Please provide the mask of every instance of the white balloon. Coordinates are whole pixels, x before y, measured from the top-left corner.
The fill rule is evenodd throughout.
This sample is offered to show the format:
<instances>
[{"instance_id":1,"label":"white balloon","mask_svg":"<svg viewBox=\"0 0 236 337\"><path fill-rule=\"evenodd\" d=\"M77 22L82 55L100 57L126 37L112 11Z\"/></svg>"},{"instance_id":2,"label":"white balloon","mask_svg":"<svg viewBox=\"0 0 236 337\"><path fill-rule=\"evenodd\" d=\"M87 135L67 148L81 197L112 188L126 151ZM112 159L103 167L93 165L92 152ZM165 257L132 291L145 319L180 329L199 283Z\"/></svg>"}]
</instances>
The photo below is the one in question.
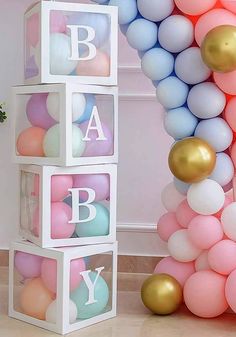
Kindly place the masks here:
<instances>
[{"instance_id":1,"label":"white balloon","mask_svg":"<svg viewBox=\"0 0 236 337\"><path fill-rule=\"evenodd\" d=\"M185 199L185 196L178 192L173 182L171 183L169 183L163 190L161 196L162 202L164 206L166 209L167 210L171 212L175 212L180 203Z\"/></svg>"},{"instance_id":2,"label":"white balloon","mask_svg":"<svg viewBox=\"0 0 236 337\"><path fill-rule=\"evenodd\" d=\"M199 118L204 119L212 118L217 116L221 114L226 104L226 98L224 94L214 83L209 82L205 82L194 86L190 91L188 97L187 101L189 109L193 114Z\"/></svg>"},{"instance_id":3,"label":"white balloon","mask_svg":"<svg viewBox=\"0 0 236 337\"><path fill-rule=\"evenodd\" d=\"M174 1L174 0L146 0L137 0L138 9L141 15L145 18L152 21L157 22L162 20L169 16L172 12L175 6Z\"/></svg>"},{"instance_id":4,"label":"white balloon","mask_svg":"<svg viewBox=\"0 0 236 337\"><path fill-rule=\"evenodd\" d=\"M192 22L187 18L181 15L172 15L167 18L160 24L158 34L159 42L164 49L171 52L176 53L180 52L189 47L192 43L194 39L194 28Z\"/></svg>"},{"instance_id":5,"label":"white balloon","mask_svg":"<svg viewBox=\"0 0 236 337\"><path fill-rule=\"evenodd\" d=\"M195 267L196 271L205 270L209 270L211 269L208 261L208 250L204 251L198 256L198 257L195 262Z\"/></svg>"},{"instance_id":6,"label":"white balloon","mask_svg":"<svg viewBox=\"0 0 236 337\"><path fill-rule=\"evenodd\" d=\"M60 97L58 93L54 92L50 93L49 93L46 100L46 104L48 112L52 118L56 121L60 121Z\"/></svg>"},{"instance_id":7,"label":"white balloon","mask_svg":"<svg viewBox=\"0 0 236 337\"><path fill-rule=\"evenodd\" d=\"M57 322L57 300L54 300L48 307L46 313L46 320L47 322L56 324ZM75 303L71 300L69 300L69 323L72 324L76 322L77 318L77 307Z\"/></svg>"},{"instance_id":8,"label":"white balloon","mask_svg":"<svg viewBox=\"0 0 236 337\"><path fill-rule=\"evenodd\" d=\"M168 249L170 253L171 256L176 260L182 262L188 262L193 261L200 255L201 251L200 249L199 249L195 246L193 244L188 237L187 229L181 229L172 234L168 241Z\"/></svg>"},{"instance_id":9,"label":"white balloon","mask_svg":"<svg viewBox=\"0 0 236 337\"><path fill-rule=\"evenodd\" d=\"M71 41L70 37L64 34L60 33L54 33L50 35L50 73L53 75L69 75L76 68L78 61L73 60L69 60L69 58L71 54Z\"/></svg>"},{"instance_id":10,"label":"white balloon","mask_svg":"<svg viewBox=\"0 0 236 337\"><path fill-rule=\"evenodd\" d=\"M216 213L223 207L225 199L225 194L222 187L218 183L210 179L206 179L198 183L192 184L189 189L187 195L187 200L190 207L196 212L203 215L211 215Z\"/></svg>"},{"instance_id":11,"label":"white balloon","mask_svg":"<svg viewBox=\"0 0 236 337\"><path fill-rule=\"evenodd\" d=\"M202 59L201 54L200 48L196 47L192 47L183 51L177 56L175 64L175 71L177 76L183 81L188 84L196 84L204 81L208 79L211 74L211 70L206 66Z\"/></svg>"},{"instance_id":12,"label":"white balloon","mask_svg":"<svg viewBox=\"0 0 236 337\"><path fill-rule=\"evenodd\" d=\"M222 213L221 217L222 227L223 225L223 230L227 237L234 241L236 241L236 202L233 202L225 208Z\"/></svg>"}]
</instances>

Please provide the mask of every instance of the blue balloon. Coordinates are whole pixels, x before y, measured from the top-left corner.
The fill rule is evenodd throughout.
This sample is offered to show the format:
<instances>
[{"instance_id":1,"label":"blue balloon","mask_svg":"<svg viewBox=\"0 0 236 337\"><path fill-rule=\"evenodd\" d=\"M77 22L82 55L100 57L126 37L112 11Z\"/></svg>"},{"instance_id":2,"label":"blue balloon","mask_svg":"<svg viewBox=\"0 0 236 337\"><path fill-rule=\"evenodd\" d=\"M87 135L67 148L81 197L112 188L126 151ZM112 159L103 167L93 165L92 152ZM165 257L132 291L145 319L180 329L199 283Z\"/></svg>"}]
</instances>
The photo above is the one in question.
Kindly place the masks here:
<instances>
[{"instance_id":1,"label":"blue balloon","mask_svg":"<svg viewBox=\"0 0 236 337\"><path fill-rule=\"evenodd\" d=\"M188 189L190 188L191 184L188 184L183 182L175 177L174 177L173 181L176 188L178 192L182 194L183 195L187 195Z\"/></svg>"},{"instance_id":2,"label":"blue balloon","mask_svg":"<svg viewBox=\"0 0 236 337\"><path fill-rule=\"evenodd\" d=\"M189 86L175 76L170 76L166 78L160 81L160 82L157 86L156 92L157 98L162 105L167 109L174 109L182 106L186 103L188 94L189 92Z\"/></svg>"},{"instance_id":3,"label":"blue balloon","mask_svg":"<svg viewBox=\"0 0 236 337\"><path fill-rule=\"evenodd\" d=\"M94 202L91 205L95 206L96 210L96 215L94 219L90 221L78 223L75 230L79 238L80 237L86 237L101 236L105 236L109 234L109 230L110 216L109 211L106 207L99 203ZM80 219L83 220L89 217L89 209L86 207L81 207L80 210Z\"/></svg>"},{"instance_id":4,"label":"blue balloon","mask_svg":"<svg viewBox=\"0 0 236 337\"><path fill-rule=\"evenodd\" d=\"M102 5L108 4L109 0L93 0L91 1L95 2L99 4L104 4Z\"/></svg>"},{"instance_id":5,"label":"blue balloon","mask_svg":"<svg viewBox=\"0 0 236 337\"><path fill-rule=\"evenodd\" d=\"M79 287L73 291L70 295L71 300L76 304L78 313L77 314L77 319L87 319L96 316L105 312L109 299L109 290L108 286L102 276L98 276L94 289L94 298L96 302L90 304L86 304L89 299L89 291L87 286L84 280L80 282ZM93 284L97 276L97 272L89 272L89 276Z\"/></svg>"},{"instance_id":6,"label":"blue balloon","mask_svg":"<svg viewBox=\"0 0 236 337\"><path fill-rule=\"evenodd\" d=\"M173 72L174 68L174 58L172 54L161 48L153 48L145 53L142 59L141 64L142 69L145 75L149 78L154 81L161 80L167 77Z\"/></svg>"},{"instance_id":7,"label":"blue balloon","mask_svg":"<svg viewBox=\"0 0 236 337\"><path fill-rule=\"evenodd\" d=\"M96 100L94 95L92 94L84 94L86 98L86 105L85 110L82 116L81 115L77 122L75 123L82 123L90 119L93 108L96 104Z\"/></svg>"},{"instance_id":8,"label":"blue balloon","mask_svg":"<svg viewBox=\"0 0 236 337\"><path fill-rule=\"evenodd\" d=\"M110 0L108 4L108 5L113 6L117 6L118 8L118 14L119 24L124 25L122 24L127 24L134 20L136 17L138 13L136 0Z\"/></svg>"},{"instance_id":9,"label":"blue balloon","mask_svg":"<svg viewBox=\"0 0 236 337\"><path fill-rule=\"evenodd\" d=\"M198 118L191 113L190 110L185 107L181 107L179 108L173 109L168 111L164 119L164 126L167 133L172 137L177 140L188 137L192 136L198 124Z\"/></svg>"},{"instance_id":10,"label":"blue balloon","mask_svg":"<svg viewBox=\"0 0 236 337\"><path fill-rule=\"evenodd\" d=\"M221 153L217 153L216 158L216 164L214 169L212 173L209 178L219 183L222 187L225 186L230 183L233 178L234 174L234 166L230 156L223 152Z\"/></svg>"},{"instance_id":11,"label":"blue balloon","mask_svg":"<svg viewBox=\"0 0 236 337\"><path fill-rule=\"evenodd\" d=\"M145 51L151 48L156 44L157 40L158 30L157 26L154 22L150 22L150 21L142 18L140 19L141 18L134 20L129 26L126 35L129 44L134 48L140 51Z\"/></svg>"},{"instance_id":12,"label":"blue balloon","mask_svg":"<svg viewBox=\"0 0 236 337\"><path fill-rule=\"evenodd\" d=\"M127 31L129 26L129 24L125 24L127 25L120 25L120 29L122 33L122 34L126 36Z\"/></svg>"}]
</instances>

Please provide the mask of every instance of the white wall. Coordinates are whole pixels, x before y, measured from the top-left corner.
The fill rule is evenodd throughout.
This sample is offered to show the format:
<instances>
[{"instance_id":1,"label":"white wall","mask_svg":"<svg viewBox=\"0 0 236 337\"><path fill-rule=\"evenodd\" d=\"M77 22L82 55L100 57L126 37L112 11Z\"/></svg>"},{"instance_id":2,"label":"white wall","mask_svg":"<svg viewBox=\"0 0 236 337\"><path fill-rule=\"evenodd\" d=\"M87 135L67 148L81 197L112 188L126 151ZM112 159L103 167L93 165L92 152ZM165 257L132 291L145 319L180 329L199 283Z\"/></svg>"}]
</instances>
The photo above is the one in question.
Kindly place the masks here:
<instances>
[{"instance_id":1,"label":"white wall","mask_svg":"<svg viewBox=\"0 0 236 337\"><path fill-rule=\"evenodd\" d=\"M171 142L164 132L162 124L163 111L155 98L155 91L150 81L145 78L140 69L140 62L136 52L131 49L126 42L124 37L120 35L120 53L119 58L120 68L119 72L120 92L120 108L119 113L120 123L119 128L120 148L118 202L118 235L120 246L120 252L125 254L148 255L161 255L166 254L166 247L157 239L155 224L158 218L164 211L161 204L160 197L161 189L171 180L167 165L167 153ZM23 13L32 0L0 0L0 101L5 101L9 104L10 85L22 84L23 72ZM7 248L9 243L17 234L18 183L17 178L17 167L11 163L10 152L10 145L11 137L8 122L0 126L0 241L0 248Z\"/></svg>"}]
</instances>

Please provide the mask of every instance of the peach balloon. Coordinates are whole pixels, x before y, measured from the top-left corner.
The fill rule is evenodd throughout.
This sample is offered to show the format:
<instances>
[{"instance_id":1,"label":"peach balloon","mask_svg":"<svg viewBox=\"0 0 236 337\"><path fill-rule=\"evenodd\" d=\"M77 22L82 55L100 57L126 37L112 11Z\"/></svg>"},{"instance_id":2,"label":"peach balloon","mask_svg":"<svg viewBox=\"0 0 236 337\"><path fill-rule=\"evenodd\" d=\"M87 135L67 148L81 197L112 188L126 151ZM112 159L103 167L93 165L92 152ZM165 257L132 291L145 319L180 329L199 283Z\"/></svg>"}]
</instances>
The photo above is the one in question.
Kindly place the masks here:
<instances>
[{"instance_id":1,"label":"peach balloon","mask_svg":"<svg viewBox=\"0 0 236 337\"><path fill-rule=\"evenodd\" d=\"M236 24L236 16L231 12L225 9L214 9L202 15L199 19L195 27L195 39L200 47L207 33L214 28L221 25L231 25L235 26Z\"/></svg>"},{"instance_id":2,"label":"peach balloon","mask_svg":"<svg viewBox=\"0 0 236 337\"><path fill-rule=\"evenodd\" d=\"M235 167L236 167L236 143L235 141L231 148L231 158L233 162Z\"/></svg>"},{"instance_id":3,"label":"peach balloon","mask_svg":"<svg viewBox=\"0 0 236 337\"><path fill-rule=\"evenodd\" d=\"M231 71L233 72L225 73L218 73L214 72L213 75L215 82L220 89L227 94L234 95L236 95L236 71Z\"/></svg>"},{"instance_id":4,"label":"peach balloon","mask_svg":"<svg viewBox=\"0 0 236 337\"><path fill-rule=\"evenodd\" d=\"M209 270L205 270L194 273L186 282L184 288L184 300L186 305L191 312L196 315L200 317L207 318L211 318L216 317L224 313L228 307L228 305L225 296L225 289L226 277Z\"/></svg>"},{"instance_id":5,"label":"peach balloon","mask_svg":"<svg viewBox=\"0 0 236 337\"><path fill-rule=\"evenodd\" d=\"M195 267L196 271L205 270L209 270L211 269L208 261L208 250L204 251L203 251L195 261Z\"/></svg>"},{"instance_id":6,"label":"peach balloon","mask_svg":"<svg viewBox=\"0 0 236 337\"><path fill-rule=\"evenodd\" d=\"M99 50L97 50L97 54L96 55L93 59L89 60L84 60L79 61L76 71L77 75L82 76L102 76L106 77L110 76L110 60L109 56L105 53Z\"/></svg>"},{"instance_id":7,"label":"peach balloon","mask_svg":"<svg viewBox=\"0 0 236 337\"><path fill-rule=\"evenodd\" d=\"M55 299L54 294L47 289L40 278L36 278L27 282L23 288L20 295L20 305L24 314L41 320L45 320L46 311L51 302Z\"/></svg>"},{"instance_id":8,"label":"peach balloon","mask_svg":"<svg viewBox=\"0 0 236 337\"><path fill-rule=\"evenodd\" d=\"M190 207L187 201L187 199L186 199L181 202L176 211L176 217L178 222L182 227L187 228L191 220L199 214L195 212L190 208Z\"/></svg>"},{"instance_id":9,"label":"peach balloon","mask_svg":"<svg viewBox=\"0 0 236 337\"><path fill-rule=\"evenodd\" d=\"M209 264L210 266L214 271L223 275L229 275L235 268L236 270L236 244L234 241L230 240L222 240L216 244L209 250L208 257Z\"/></svg>"},{"instance_id":10,"label":"peach balloon","mask_svg":"<svg viewBox=\"0 0 236 337\"><path fill-rule=\"evenodd\" d=\"M25 156L42 157L44 156L43 145L43 140L46 132L47 131L43 129L38 127L31 127L27 129L26 129L20 133L18 137L16 147L19 154L20 155Z\"/></svg>"},{"instance_id":11,"label":"peach balloon","mask_svg":"<svg viewBox=\"0 0 236 337\"><path fill-rule=\"evenodd\" d=\"M208 11L213 8L217 1L218 0L175 0L175 3L178 8L183 12L186 14L193 15L199 15L204 13Z\"/></svg>"},{"instance_id":12,"label":"peach balloon","mask_svg":"<svg viewBox=\"0 0 236 337\"><path fill-rule=\"evenodd\" d=\"M194 273L195 273L194 263L193 262L189 262L185 263L176 261L176 260L169 256L162 259L156 266L154 272L154 274L160 274L162 273L170 275L176 279L180 284L183 287L187 279Z\"/></svg>"},{"instance_id":13,"label":"peach balloon","mask_svg":"<svg viewBox=\"0 0 236 337\"><path fill-rule=\"evenodd\" d=\"M227 122L231 128L235 133L236 129L236 97L232 97L234 98L230 99L226 106L225 111L225 118Z\"/></svg>"},{"instance_id":14,"label":"peach balloon","mask_svg":"<svg viewBox=\"0 0 236 337\"><path fill-rule=\"evenodd\" d=\"M230 12L236 13L236 1L228 0L220 0L225 9L232 11Z\"/></svg>"},{"instance_id":15,"label":"peach balloon","mask_svg":"<svg viewBox=\"0 0 236 337\"><path fill-rule=\"evenodd\" d=\"M180 229L181 229L181 227L176 218L176 216L174 212L169 212L160 217L157 226L157 232L160 237L162 240L167 242L170 236L175 232Z\"/></svg>"}]
</instances>

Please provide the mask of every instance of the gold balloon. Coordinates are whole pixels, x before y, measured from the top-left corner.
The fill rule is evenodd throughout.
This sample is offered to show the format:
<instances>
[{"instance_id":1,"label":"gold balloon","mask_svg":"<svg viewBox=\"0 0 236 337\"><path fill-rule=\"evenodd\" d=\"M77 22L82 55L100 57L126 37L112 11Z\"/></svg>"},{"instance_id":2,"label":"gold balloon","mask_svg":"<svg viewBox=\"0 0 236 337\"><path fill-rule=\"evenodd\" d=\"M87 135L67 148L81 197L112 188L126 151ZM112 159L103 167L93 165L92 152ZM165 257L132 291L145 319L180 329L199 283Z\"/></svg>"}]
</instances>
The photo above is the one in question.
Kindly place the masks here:
<instances>
[{"instance_id":1,"label":"gold balloon","mask_svg":"<svg viewBox=\"0 0 236 337\"><path fill-rule=\"evenodd\" d=\"M145 306L151 311L156 314L161 315L167 315L172 313L176 311L179 307L183 301L182 289L180 285L176 280L176 279L169 275L165 274L155 274L146 279L142 286L141 293L142 300Z\"/></svg>"},{"instance_id":2,"label":"gold balloon","mask_svg":"<svg viewBox=\"0 0 236 337\"><path fill-rule=\"evenodd\" d=\"M221 25L211 30L206 36L201 46L201 52L203 60L207 66L211 69L216 72L224 72L222 73L230 72L236 69L236 26L228 25Z\"/></svg>"},{"instance_id":3,"label":"gold balloon","mask_svg":"<svg viewBox=\"0 0 236 337\"><path fill-rule=\"evenodd\" d=\"M195 183L200 181L208 177L212 172L215 166L216 160L216 154L212 147L208 143L201 139L196 137L191 137L179 141L173 146L170 152L169 157L169 167L174 176L180 180L187 183Z\"/></svg>"}]
</instances>

